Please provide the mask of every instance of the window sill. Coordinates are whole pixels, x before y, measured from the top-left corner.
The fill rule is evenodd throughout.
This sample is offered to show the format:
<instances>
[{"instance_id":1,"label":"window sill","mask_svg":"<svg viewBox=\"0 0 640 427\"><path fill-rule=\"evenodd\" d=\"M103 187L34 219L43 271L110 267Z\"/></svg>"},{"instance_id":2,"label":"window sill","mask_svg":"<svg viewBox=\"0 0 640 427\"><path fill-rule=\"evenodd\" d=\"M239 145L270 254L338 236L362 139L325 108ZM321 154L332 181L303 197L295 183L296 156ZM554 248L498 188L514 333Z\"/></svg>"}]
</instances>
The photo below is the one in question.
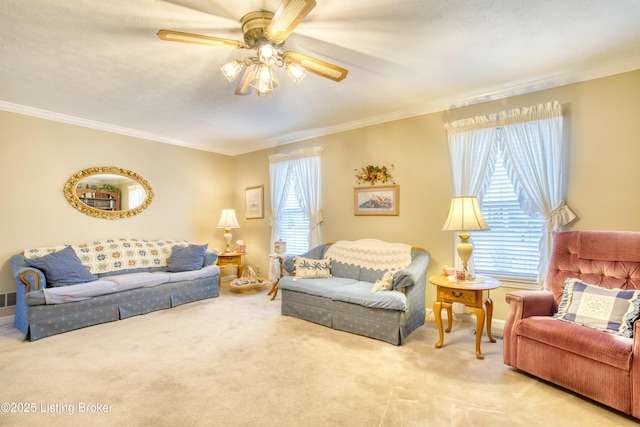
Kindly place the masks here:
<instances>
[{"instance_id":1,"label":"window sill","mask_svg":"<svg viewBox=\"0 0 640 427\"><path fill-rule=\"evenodd\" d=\"M493 274L477 273L483 275L484 275L500 280L502 286L515 289L530 290L538 290L543 287L539 284L538 284L536 280L519 277L509 276L505 275Z\"/></svg>"}]
</instances>

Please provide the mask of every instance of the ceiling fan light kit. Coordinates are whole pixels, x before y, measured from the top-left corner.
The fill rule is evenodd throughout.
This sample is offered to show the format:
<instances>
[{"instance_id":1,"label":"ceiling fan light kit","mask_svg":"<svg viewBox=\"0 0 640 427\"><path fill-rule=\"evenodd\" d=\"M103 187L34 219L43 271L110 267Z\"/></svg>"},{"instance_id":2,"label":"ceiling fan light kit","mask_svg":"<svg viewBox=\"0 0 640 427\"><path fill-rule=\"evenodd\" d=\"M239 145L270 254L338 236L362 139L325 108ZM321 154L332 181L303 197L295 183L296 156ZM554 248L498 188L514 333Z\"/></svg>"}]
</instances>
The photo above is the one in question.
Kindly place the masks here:
<instances>
[{"instance_id":1,"label":"ceiling fan light kit","mask_svg":"<svg viewBox=\"0 0 640 427\"><path fill-rule=\"evenodd\" d=\"M273 67L283 68L295 84L299 83L309 71L317 75L339 82L347 76L349 70L293 51L280 52L286 39L297 26L316 5L315 0L284 0L275 13L264 11L250 12L241 18L241 26L244 37L244 42L209 36L166 30L160 30L156 35L162 40L205 45L249 49L255 49L256 55L232 61L221 66L222 73L232 83L244 69L244 73L235 91L235 95L248 95L255 89L258 96L267 96L280 85Z\"/></svg>"}]
</instances>

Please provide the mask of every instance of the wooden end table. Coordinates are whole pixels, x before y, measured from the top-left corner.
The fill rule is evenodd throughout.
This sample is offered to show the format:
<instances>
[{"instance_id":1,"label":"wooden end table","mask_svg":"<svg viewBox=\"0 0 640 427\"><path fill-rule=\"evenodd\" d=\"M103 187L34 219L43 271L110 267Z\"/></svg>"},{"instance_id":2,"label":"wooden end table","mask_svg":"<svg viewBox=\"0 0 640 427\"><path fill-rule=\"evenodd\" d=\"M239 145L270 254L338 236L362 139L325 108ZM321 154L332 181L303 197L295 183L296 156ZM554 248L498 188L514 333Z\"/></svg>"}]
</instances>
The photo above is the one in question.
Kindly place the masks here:
<instances>
[{"instance_id":1,"label":"wooden end table","mask_svg":"<svg viewBox=\"0 0 640 427\"><path fill-rule=\"evenodd\" d=\"M242 274L242 256L247 254L244 252L222 252L218 254L217 264L221 269L225 266L229 265L233 265L237 267L237 273L236 277L240 278Z\"/></svg>"},{"instance_id":2,"label":"wooden end table","mask_svg":"<svg viewBox=\"0 0 640 427\"><path fill-rule=\"evenodd\" d=\"M497 288L501 285L501 281L485 276L478 275L474 281L458 282L443 274L429 277L429 282L437 287L437 293L433 308L439 335L439 341L435 344L435 348L442 348L444 337L441 314L442 306L447 310L448 320L446 332L450 333L452 325L452 303L456 302L464 304L469 309L475 312L477 320L476 331L476 358L484 359L480 346L485 320L485 308L486 306L487 334L490 341L495 343L496 339L492 336L491 327L493 308L493 303L489 295L490 290Z\"/></svg>"}]
</instances>

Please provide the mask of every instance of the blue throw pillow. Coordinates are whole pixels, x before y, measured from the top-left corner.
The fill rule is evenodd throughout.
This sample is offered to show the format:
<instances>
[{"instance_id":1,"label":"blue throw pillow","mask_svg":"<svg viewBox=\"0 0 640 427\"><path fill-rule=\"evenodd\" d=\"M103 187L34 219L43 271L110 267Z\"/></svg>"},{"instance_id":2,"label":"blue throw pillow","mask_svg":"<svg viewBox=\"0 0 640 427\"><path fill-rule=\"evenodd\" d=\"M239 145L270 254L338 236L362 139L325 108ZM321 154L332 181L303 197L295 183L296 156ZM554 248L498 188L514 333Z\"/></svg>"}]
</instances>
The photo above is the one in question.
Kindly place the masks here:
<instances>
[{"instance_id":1,"label":"blue throw pillow","mask_svg":"<svg viewBox=\"0 0 640 427\"><path fill-rule=\"evenodd\" d=\"M98 279L95 275L91 274L88 269L84 266L71 246L68 246L64 249L36 258L30 259L26 259L26 263L30 266L39 269L44 273L46 280L46 287L56 287L72 285L94 281Z\"/></svg>"},{"instance_id":2,"label":"blue throw pillow","mask_svg":"<svg viewBox=\"0 0 640 427\"><path fill-rule=\"evenodd\" d=\"M202 245L190 245L186 247L179 246L177 245L172 247L172 252L168 260L168 264L166 270L168 272L177 272L198 270L202 268L204 261L208 244Z\"/></svg>"}]
</instances>

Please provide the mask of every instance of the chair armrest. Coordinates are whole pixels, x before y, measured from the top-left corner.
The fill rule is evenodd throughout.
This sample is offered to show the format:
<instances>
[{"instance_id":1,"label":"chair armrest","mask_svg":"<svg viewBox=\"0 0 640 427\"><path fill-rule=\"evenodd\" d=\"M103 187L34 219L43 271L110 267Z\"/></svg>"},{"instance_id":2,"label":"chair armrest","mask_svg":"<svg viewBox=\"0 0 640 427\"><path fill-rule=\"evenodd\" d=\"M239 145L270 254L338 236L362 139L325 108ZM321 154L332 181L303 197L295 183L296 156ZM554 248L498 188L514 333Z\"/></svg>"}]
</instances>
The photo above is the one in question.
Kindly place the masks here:
<instances>
[{"instance_id":1,"label":"chair armrest","mask_svg":"<svg viewBox=\"0 0 640 427\"><path fill-rule=\"evenodd\" d=\"M637 356L640 355L640 321L636 321L634 325L634 332L632 349L631 376L631 395L636 396L640 395L640 381L638 380L640 377L640 358ZM640 399L633 398L631 404L631 414L636 418L640 418Z\"/></svg>"},{"instance_id":2,"label":"chair armrest","mask_svg":"<svg viewBox=\"0 0 640 427\"><path fill-rule=\"evenodd\" d=\"M554 299L552 294L545 290L524 290L510 292L505 295L505 299L509 306L509 312L505 323L503 339L504 343L503 348L503 360L505 364L516 367L517 339L517 327L520 321L528 317L535 316L552 316L554 313Z\"/></svg>"},{"instance_id":3,"label":"chair armrest","mask_svg":"<svg viewBox=\"0 0 640 427\"><path fill-rule=\"evenodd\" d=\"M533 316L551 316L555 313L553 295L549 292L545 290L522 290L510 292L505 295L505 300L510 306L510 313L514 312L518 314L518 318L521 319Z\"/></svg>"},{"instance_id":4,"label":"chair armrest","mask_svg":"<svg viewBox=\"0 0 640 427\"><path fill-rule=\"evenodd\" d=\"M46 281L44 273L39 269L29 266L26 262L26 258L21 254L11 256L10 263L16 282L16 287L23 285L25 286L25 293L42 289L46 287Z\"/></svg>"},{"instance_id":5,"label":"chair armrest","mask_svg":"<svg viewBox=\"0 0 640 427\"><path fill-rule=\"evenodd\" d=\"M213 252L206 252L205 257L203 264L203 268L204 267L215 264L218 257L217 253Z\"/></svg>"},{"instance_id":6,"label":"chair armrest","mask_svg":"<svg viewBox=\"0 0 640 427\"><path fill-rule=\"evenodd\" d=\"M398 290L403 290L401 289L419 282L419 278L424 275L428 267L430 260L430 253L427 251L418 251L408 266L398 271L394 274L393 289Z\"/></svg>"}]
</instances>

